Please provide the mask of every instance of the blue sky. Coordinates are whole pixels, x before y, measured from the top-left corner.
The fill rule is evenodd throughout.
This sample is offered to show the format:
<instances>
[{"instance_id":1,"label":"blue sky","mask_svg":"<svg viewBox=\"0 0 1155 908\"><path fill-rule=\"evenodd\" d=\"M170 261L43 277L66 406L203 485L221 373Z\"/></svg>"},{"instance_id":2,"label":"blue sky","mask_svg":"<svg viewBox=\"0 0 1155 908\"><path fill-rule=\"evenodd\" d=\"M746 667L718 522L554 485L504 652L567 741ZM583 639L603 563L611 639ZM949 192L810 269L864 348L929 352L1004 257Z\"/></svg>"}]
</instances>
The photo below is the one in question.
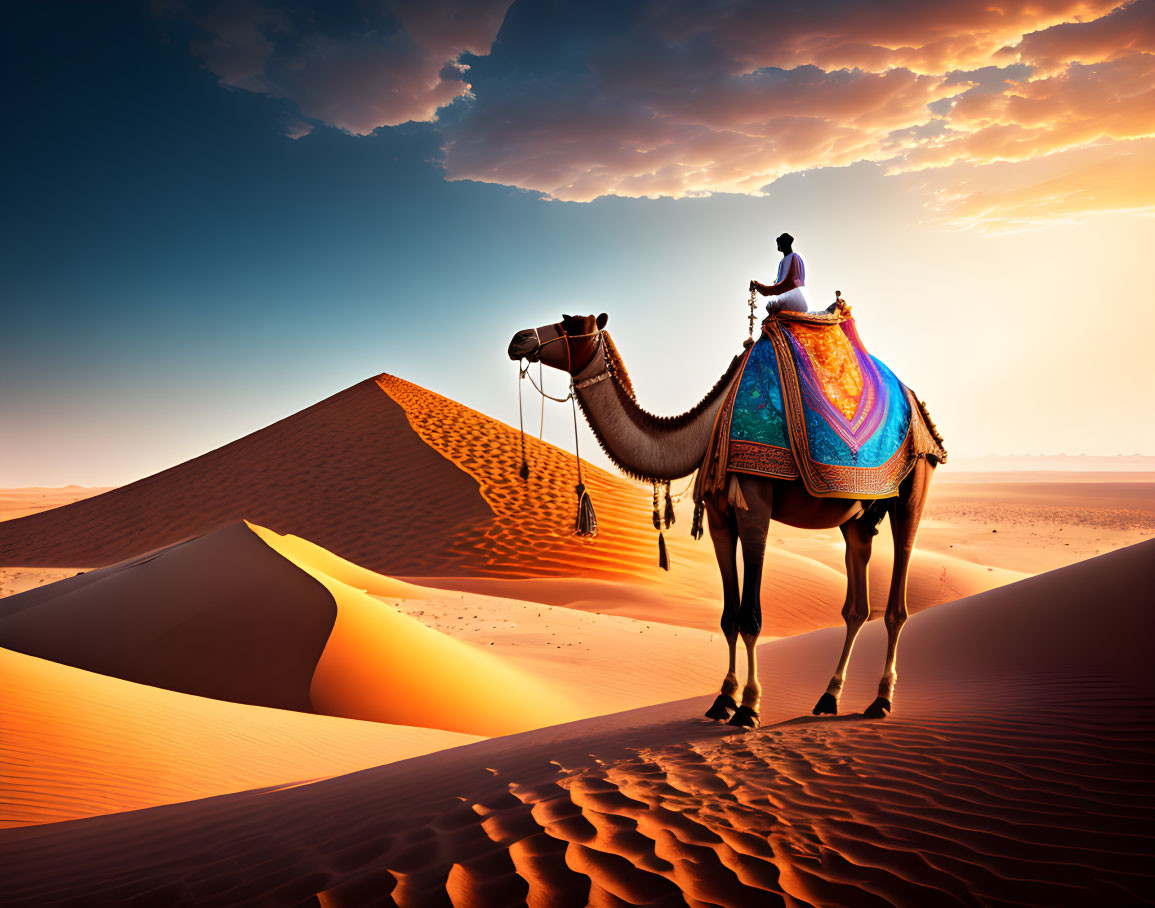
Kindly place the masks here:
<instances>
[{"instance_id":1,"label":"blue sky","mask_svg":"<svg viewBox=\"0 0 1155 908\"><path fill-rule=\"evenodd\" d=\"M860 68L827 70L792 59L731 84L710 69L741 54L719 37L657 34L647 4L586 6L500 2L464 38L406 14L367 25L362 7L285 7L273 28L267 8L241 3L277 47L256 62L217 59L224 30L211 5L33 4L7 12L4 55L3 355L0 365L0 485L120 484L197 455L385 370L507 421L516 420L515 371L503 351L513 331L573 312L606 311L644 403L665 414L691 406L724 368L745 333L745 283L774 275L773 236L790 229L809 265L812 305L825 304L836 286L852 301L865 342L928 400L957 453L1154 453L1153 429L1123 416L1146 403L1145 343L1135 334L1088 335L1073 328L1088 303L1153 324L1134 295L1154 233L1148 207L1065 210L1027 230L945 220L934 206L961 186L1023 206L1022 187L1072 179L1102 163L1102 139L1027 161L957 162L942 170L901 172L868 148L898 141L893 111L880 119L880 137L804 145L796 111L778 155L793 162L753 189L765 167L710 119L729 103L721 94L704 115L688 102L701 86L790 106L797 92L839 92L884 90L900 112L926 108L927 75L913 62L908 85L879 88ZM471 68L441 76L431 95L359 103L358 90L390 93L390 84L426 86L450 58ZM816 93L832 136L862 128L862 117ZM1063 388L1057 372L1088 360L1101 387ZM1086 258L1112 262L1090 296L1071 264ZM940 73L935 91L998 91L1005 80L987 74L947 89ZM320 72L315 61L356 57L370 68ZM677 70L688 84L657 93L649 78ZM1007 402L1042 413L1028 429L1006 415ZM548 420L548 436L567 445L567 412ZM634 147L670 151L646 173ZM976 325L990 311L1014 311L996 330ZM708 153L709 164L681 170L669 163ZM672 108L655 139L652 113L663 103ZM1066 393L1066 408L1039 401ZM940 152L919 144L910 157Z\"/></svg>"}]
</instances>

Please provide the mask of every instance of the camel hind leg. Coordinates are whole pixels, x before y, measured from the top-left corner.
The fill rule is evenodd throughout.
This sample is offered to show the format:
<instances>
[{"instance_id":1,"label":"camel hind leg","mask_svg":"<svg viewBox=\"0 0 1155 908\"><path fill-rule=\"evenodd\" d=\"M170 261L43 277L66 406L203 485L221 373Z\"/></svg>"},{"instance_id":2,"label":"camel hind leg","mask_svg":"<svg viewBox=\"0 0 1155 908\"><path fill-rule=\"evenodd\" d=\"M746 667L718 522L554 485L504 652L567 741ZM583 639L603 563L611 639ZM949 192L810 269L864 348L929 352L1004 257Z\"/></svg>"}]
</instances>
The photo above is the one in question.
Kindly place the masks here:
<instances>
[{"instance_id":1,"label":"camel hind leg","mask_svg":"<svg viewBox=\"0 0 1155 908\"><path fill-rule=\"evenodd\" d=\"M841 613L846 625L846 635L843 649L836 668L826 690L812 711L814 715L837 714L839 701L851 652L860 629L867 620L870 612L868 566L871 554L873 538L877 533L875 525L869 520L854 518L839 526L846 544L847 596Z\"/></svg>"},{"instance_id":2,"label":"camel hind leg","mask_svg":"<svg viewBox=\"0 0 1155 908\"><path fill-rule=\"evenodd\" d=\"M894 561L890 587L884 619L888 637L886 660L877 696L863 714L868 718L882 718L891 712L897 678L896 663L897 647L900 634L909 614L907 603L907 585L909 566L933 468L925 459L920 459L901 487L900 494L890 510L894 548Z\"/></svg>"}]
</instances>

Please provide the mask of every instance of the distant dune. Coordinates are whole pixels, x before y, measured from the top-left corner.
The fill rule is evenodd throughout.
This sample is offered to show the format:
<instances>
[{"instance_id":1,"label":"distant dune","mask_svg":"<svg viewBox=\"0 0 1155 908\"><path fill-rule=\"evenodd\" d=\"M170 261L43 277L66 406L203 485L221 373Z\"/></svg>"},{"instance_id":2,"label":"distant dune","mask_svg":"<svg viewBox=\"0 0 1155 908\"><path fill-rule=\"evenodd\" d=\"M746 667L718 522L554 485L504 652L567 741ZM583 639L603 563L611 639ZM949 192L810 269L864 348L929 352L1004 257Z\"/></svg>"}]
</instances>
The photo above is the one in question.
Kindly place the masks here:
<instances>
[{"instance_id":1,"label":"distant dune","mask_svg":"<svg viewBox=\"0 0 1155 908\"><path fill-rule=\"evenodd\" d=\"M87 487L75 485L60 487L31 487L0 489L0 521L12 519L25 516L65 505L109 491L111 487Z\"/></svg>"},{"instance_id":2,"label":"distant dune","mask_svg":"<svg viewBox=\"0 0 1155 908\"><path fill-rule=\"evenodd\" d=\"M896 711L888 720L866 721L853 714L870 700L882 662L885 628L873 621L864 631L843 698L844 716L816 719L808 714L835 661L842 632L823 630L761 646L764 728L745 733L700 719L707 696L506 737L283 791L243 793L149 810L4 832L0 843L10 905L80 904L99 897L226 905L248 900L283 905L429 904L451 898L454 904L903 904L1143 904L1155 887L1149 852L1155 748L1150 729L1155 690L1151 675L1150 591L1155 580L1155 542L1148 542L915 615L904 633Z\"/></svg>"}]
</instances>

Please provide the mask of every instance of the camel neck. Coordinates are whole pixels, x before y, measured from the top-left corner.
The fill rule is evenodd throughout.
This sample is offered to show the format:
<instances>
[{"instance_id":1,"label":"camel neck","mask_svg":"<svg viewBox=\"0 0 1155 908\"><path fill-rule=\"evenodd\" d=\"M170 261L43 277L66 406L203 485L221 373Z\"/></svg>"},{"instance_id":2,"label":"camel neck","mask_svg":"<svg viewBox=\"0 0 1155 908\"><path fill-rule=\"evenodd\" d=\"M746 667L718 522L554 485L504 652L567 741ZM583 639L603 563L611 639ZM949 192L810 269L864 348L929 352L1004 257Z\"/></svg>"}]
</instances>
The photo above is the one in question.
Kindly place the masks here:
<instances>
[{"instance_id":1,"label":"camel neck","mask_svg":"<svg viewBox=\"0 0 1155 908\"><path fill-rule=\"evenodd\" d=\"M590 364L575 377L577 399L599 442L613 461L627 473L643 479L671 480L690 475L701 464L714 423L731 383L737 376L737 357L723 377L698 405L680 416L657 417L638 406L626 381L611 368L608 379L589 382L607 372L605 345L601 344Z\"/></svg>"}]
</instances>

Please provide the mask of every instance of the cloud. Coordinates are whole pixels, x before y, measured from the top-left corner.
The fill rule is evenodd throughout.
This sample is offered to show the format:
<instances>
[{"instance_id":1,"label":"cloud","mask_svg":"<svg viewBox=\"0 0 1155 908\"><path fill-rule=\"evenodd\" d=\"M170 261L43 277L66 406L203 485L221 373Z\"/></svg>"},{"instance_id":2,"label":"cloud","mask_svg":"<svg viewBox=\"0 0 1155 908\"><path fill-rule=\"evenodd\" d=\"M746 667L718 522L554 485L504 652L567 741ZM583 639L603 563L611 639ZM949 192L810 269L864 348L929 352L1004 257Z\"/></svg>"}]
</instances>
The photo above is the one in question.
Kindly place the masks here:
<instances>
[{"instance_id":1,"label":"cloud","mask_svg":"<svg viewBox=\"0 0 1155 908\"><path fill-rule=\"evenodd\" d=\"M481 90L455 115L444 118L444 164L448 178L502 183L543 192L556 200L587 201L602 195L681 197L715 191L757 193L776 178L794 170L884 159L894 154L878 140L928 120L927 104L964 89L945 85L942 76L923 76L901 68L876 73L859 70L825 71L815 66L735 72L731 61L701 45L679 48L635 34L600 44L576 73L570 66L536 73L534 79L503 83L498 90Z\"/></svg>"},{"instance_id":2,"label":"cloud","mask_svg":"<svg viewBox=\"0 0 1155 908\"><path fill-rule=\"evenodd\" d=\"M335 5L280 4L276 7L251 0L202 0L198 2L165 4L162 13L187 18L202 33L189 47L226 86L291 100L303 116L360 136L382 127L435 119L438 110L471 90L460 56L488 53L512 0L479 0L464 5L442 0L396 0L342 10Z\"/></svg>"},{"instance_id":3,"label":"cloud","mask_svg":"<svg viewBox=\"0 0 1155 908\"><path fill-rule=\"evenodd\" d=\"M1023 161L1106 140L1126 140L1155 135L1155 54L1134 53L1113 60L1089 65L1074 62L1056 76L1016 83L1004 92L960 96L947 115L952 133L912 148L893 168L897 171L948 165L957 162Z\"/></svg>"},{"instance_id":4,"label":"cloud","mask_svg":"<svg viewBox=\"0 0 1155 908\"><path fill-rule=\"evenodd\" d=\"M862 3L855 0L812 0L806 3L769 3L759 0L653 0L646 13L649 27L675 44L703 38L746 68L789 67L810 64L827 69L904 67L920 73L931 74L986 65L1000 48L1019 40L1026 33L1075 20L1097 19L1118 6L1118 0L1013 0L969 2L962 0L888 0L884 3Z\"/></svg>"},{"instance_id":5,"label":"cloud","mask_svg":"<svg viewBox=\"0 0 1155 908\"><path fill-rule=\"evenodd\" d=\"M314 128L314 124L305 121L298 118L289 118L282 127L281 134L290 139L295 140L302 138L312 132Z\"/></svg>"},{"instance_id":6,"label":"cloud","mask_svg":"<svg viewBox=\"0 0 1155 908\"><path fill-rule=\"evenodd\" d=\"M1136 52L1155 53L1155 10L1149 2L1130 2L1093 21L1068 22L1026 34L1016 46L1003 48L1003 55L1012 55L1039 68L1053 70L1064 68L1069 61L1076 60L1086 64L1113 60Z\"/></svg>"},{"instance_id":7,"label":"cloud","mask_svg":"<svg viewBox=\"0 0 1155 908\"><path fill-rule=\"evenodd\" d=\"M720 192L759 194L786 173L865 162L881 163L891 174L1024 163L1074 151L1155 137L1155 0L981 0L889 0L871 5L849 0L812 0L806 4L757 0L648 0L605 5L527 0L489 0L468 4L437 0L383 0L375 6L201 0L177 9L201 30L191 48L226 85L292 100L300 115L286 135L321 122L357 135L411 120L433 121L442 138L442 163L447 179L498 183L541 193L550 199L583 202L607 195L684 197ZM1025 213L1028 193L1066 192L1079 178L1074 170L1068 185L1061 175L1020 187L1007 204ZM1094 202L1087 193L1066 193L1064 211ZM948 217L978 219L972 207L956 199Z\"/></svg>"},{"instance_id":8,"label":"cloud","mask_svg":"<svg viewBox=\"0 0 1155 908\"><path fill-rule=\"evenodd\" d=\"M977 189L958 182L950 189L940 189L937 195L939 214L947 225L962 228L976 228L991 232L1008 232L1034 228L1064 221L1080 221L1091 215L1116 212L1155 213L1155 139L1133 142L1115 143L1099 148L1094 162L1074 167L1056 177L1006 188Z\"/></svg>"}]
</instances>

